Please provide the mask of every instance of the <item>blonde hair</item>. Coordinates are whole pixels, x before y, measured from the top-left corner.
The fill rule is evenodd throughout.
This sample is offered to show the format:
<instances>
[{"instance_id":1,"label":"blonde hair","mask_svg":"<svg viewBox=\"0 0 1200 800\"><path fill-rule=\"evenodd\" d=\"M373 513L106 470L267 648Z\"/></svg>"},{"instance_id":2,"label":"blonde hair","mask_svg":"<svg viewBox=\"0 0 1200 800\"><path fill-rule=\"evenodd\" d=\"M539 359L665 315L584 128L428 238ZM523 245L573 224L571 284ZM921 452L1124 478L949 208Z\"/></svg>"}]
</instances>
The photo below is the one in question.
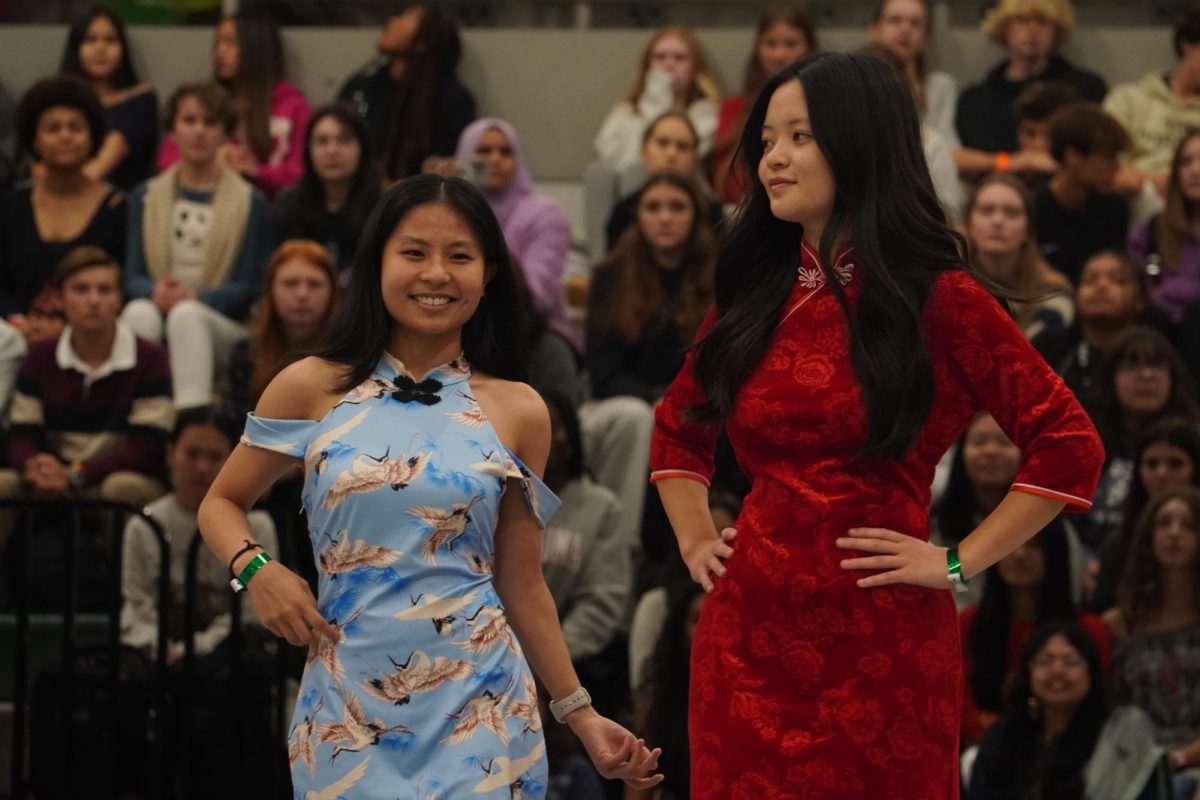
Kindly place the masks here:
<instances>
[{"instance_id":1,"label":"blonde hair","mask_svg":"<svg viewBox=\"0 0 1200 800\"><path fill-rule=\"evenodd\" d=\"M687 28L676 26L668 26L658 30L648 43L643 53L638 77L630 84L621 100L635 105L643 93L654 47L661 40L669 36L675 36L684 42L691 54L694 68L692 82L689 88L688 97L688 105L700 99L707 99L719 104L721 97L720 91L708 68L706 54L701 44L693 32Z\"/></svg>"},{"instance_id":2,"label":"blonde hair","mask_svg":"<svg viewBox=\"0 0 1200 800\"><path fill-rule=\"evenodd\" d=\"M1056 44L1061 44L1075 26L1075 14L1069 0L1000 0L997 4L986 16L982 24L982 31L996 43L1003 45L1007 23L1015 16L1034 15L1039 16L1053 23L1058 29Z\"/></svg>"}]
</instances>

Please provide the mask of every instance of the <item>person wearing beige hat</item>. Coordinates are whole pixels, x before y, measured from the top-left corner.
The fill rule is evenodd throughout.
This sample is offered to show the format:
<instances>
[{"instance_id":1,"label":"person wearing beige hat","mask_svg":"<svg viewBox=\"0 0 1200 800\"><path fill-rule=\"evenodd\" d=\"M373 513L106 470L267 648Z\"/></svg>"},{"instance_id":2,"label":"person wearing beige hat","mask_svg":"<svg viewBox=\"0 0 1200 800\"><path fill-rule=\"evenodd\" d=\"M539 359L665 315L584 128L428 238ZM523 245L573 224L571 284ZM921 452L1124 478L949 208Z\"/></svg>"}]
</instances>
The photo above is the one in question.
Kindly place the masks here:
<instances>
[{"instance_id":1,"label":"person wearing beige hat","mask_svg":"<svg viewBox=\"0 0 1200 800\"><path fill-rule=\"evenodd\" d=\"M984 19L982 30L990 39L1004 48L1006 57L986 75L981 83L966 88L959 97L956 112L956 126L962 147L956 154L956 162L963 175L979 175L994 171L1051 174L1057 167L1045 154L1019 150L1017 138L1014 103L1018 94L1033 81L1060 81L1075 87L1086 101L1100 102L1108 91L1105 81L1094 73L1078 68L1057 52L1075 25L1075 15L1069 0L1000 0Z\"/></svg>"}]
</instances>

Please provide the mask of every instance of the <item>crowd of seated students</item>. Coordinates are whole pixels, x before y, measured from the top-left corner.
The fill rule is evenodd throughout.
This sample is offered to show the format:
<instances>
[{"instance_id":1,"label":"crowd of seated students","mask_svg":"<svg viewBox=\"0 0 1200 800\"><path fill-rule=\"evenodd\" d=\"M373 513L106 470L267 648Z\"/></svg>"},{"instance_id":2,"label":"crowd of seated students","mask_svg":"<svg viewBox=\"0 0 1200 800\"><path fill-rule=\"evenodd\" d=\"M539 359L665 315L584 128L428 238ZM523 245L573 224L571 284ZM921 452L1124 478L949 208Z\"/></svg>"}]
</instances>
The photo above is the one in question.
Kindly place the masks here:
<instances>
[{"instance_id":1,"label":"crowd of seated students","mask_svg":"<svg viewBox=\"0 0 1200 800\"><path fill-rule=\"evenodd\" d=\"M456 75L462 48L456 23L439 7L415 5L385 21L376 57L317 108L288 80L279 28L254 13L224 17L214 31L212 74L159 98L136 74L123 23L112 11L92 9L70 28L60 74L37 81L17 101L12 127L21 149L10 159L21 179L0 195L0 403L5 415L0 497L101 497L130 503L172 530L171 602L180 604L181 562L198 502L268 381L324 335L357 255L359 232L388 183L425 171L463 175L478 185L496 214L524 281L518 300L535 320L529 375L550 409L553 433L545 480L565 502L542 541L544 567L572 655L598 700L664 749L665 782L647 796L663 800L688 796L686 700L689 641L704 595L679 567L671 531L646 475L653 411L713 300L713 273L722 220L747 185L734 156L747 113L767 75L819 47L818 31L801 8L773 8L748 35L745 80L724 103L696 34L673 26L651 35L629 87L595 135L596 160L583 175L591 256L583 323L569 315L564 287L573 243L564 209L537 191L517 129L500 118L476 118L474 97ZM1133 84L1113 87L1059 55L1075 21L1068 0L998 0L982 26L1006 56L977 83L939 71L929 58L930 6L923 0L881 0L863 34L863 44L908 77L938 198L963 235L966 253L1010 300L1017 323L1081 401L1102 434L1108 457L1091 514L1058 520L977 580L961 598L966 797L1192 798L1200 765L1200 700L1178 686L1200 686L1200 419L1195 393L1200 351L1200 10L1185 10L1174 30L1175 65ZM1023 456L992 417L971 421L935 483L931 516L936 542L958 542L1001 502ZM122 636L131 647L151 648L156 624L149 583L160 557L136 519L126 532ZM315 578L299 508L303 475L281 479L261 502L260 537L290 552L302 574ZM210 653L229 630L225 567L204 562L199 570L201 614L196 651ZM746 481L727 457L710 494L718 529L735 525ZM555 772L562 797L599 797L561 742ZM0 560L12 525L0 515ZM171 626L169 654L181 653L180 630Z\"/></svg>"}]
</instances>

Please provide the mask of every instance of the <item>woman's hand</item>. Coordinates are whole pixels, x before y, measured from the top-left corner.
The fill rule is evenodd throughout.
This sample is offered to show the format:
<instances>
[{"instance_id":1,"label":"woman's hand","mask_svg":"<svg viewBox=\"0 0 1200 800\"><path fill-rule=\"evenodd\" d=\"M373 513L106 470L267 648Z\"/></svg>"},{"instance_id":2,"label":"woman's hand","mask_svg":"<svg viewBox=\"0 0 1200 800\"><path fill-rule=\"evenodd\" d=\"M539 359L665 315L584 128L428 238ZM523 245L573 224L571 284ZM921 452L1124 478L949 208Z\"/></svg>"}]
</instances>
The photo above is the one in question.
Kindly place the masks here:
<instances>
[{"instance_id":1,"label":"woman's hand","mask_svg":"<svg viewBox=\"0 0 1200 800\"><path fill-rule=\"evenodd\" d=\"M275 635L286 639L291 645L302 646L315 644L320 636L324 636L336 642L341 638L340 632L327 622L318 610L316 601L307 583L300 577L275 560L264 565L249 582L247 589L256 614L263 625ZM241 567L251 559L245 558Z\"/></svg>"},{"instance_id":2,"label":"woman's hand","mask_svg":"<svg viewBox=\"0 0 1200 800\"><path fill-rule=\"evenodd\" d=\"M637 739L621 725L600 715L592 708L584 707L567 715L566 721L583 745L596 768L603 777L610 779L621 779L628 785L637 789L647 789L661 782L665 777L660 774L654 774L662 748L648 750L643 739Z\"/></svg>"},{"instance_id":3,"label":"woman's hand","mask_svg":"<svg viewBox=\"0 0 1200 800\"><path fill-rule=\"evenodd\" d=\"M724 561L733 555L732 544L738 532L733 528L725 528L717 539L706 539L692 546L685 552L681 554L688 568L692 578L704 588L705 592L711 592L714 587L712 578L724 576L726 572Z\"/></svg>"},{"instance_id":4,"label":"woman's hand","mask_svg":"<svg viewBox=\"0 0 1200 800\"><path fill-rule=\"evenodd\" d=\"M948 549L891 530L879 528L856 528L848 531L848 537L838 538L835 543L839 548L870 553L870 556L849 559L841 562L843 569L876 570L876 574L857 580L858 587L868 588L902 583L937 589L947 588L949 584L946 553Z\"/></svg>"}]
</instances>

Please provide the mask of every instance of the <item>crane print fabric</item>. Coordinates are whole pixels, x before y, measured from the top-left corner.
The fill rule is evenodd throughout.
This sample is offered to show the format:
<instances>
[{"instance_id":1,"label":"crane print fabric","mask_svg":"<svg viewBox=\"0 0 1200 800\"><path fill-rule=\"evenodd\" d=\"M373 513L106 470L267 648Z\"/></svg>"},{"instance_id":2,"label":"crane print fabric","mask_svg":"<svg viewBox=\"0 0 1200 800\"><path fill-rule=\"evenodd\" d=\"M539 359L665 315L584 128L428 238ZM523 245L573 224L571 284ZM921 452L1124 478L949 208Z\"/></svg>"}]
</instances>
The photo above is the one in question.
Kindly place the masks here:
<instances>
[{"instance_id":1,"label":"crane print fabric","mask_svg":"<svg viewBox=\"0 0 1200 800\"><path fill-rule=\"evenodd\" d=\"M287 742L295 798L314 798L536 798L544 796L547 774L544 743L533 679L492 582L493 545L501 498L510 480L520 486L532 514L543 527L560 505L553 493L505 447L471 393L469 365L460 357L416 380L399 361L385 354L373 376L350 392L320 421L266 419L250 413L242 443L304 459L304 498L319 575L318 609L341 634L339 642L324 639L310 649Z\"/></svg>"}]
</instances>

